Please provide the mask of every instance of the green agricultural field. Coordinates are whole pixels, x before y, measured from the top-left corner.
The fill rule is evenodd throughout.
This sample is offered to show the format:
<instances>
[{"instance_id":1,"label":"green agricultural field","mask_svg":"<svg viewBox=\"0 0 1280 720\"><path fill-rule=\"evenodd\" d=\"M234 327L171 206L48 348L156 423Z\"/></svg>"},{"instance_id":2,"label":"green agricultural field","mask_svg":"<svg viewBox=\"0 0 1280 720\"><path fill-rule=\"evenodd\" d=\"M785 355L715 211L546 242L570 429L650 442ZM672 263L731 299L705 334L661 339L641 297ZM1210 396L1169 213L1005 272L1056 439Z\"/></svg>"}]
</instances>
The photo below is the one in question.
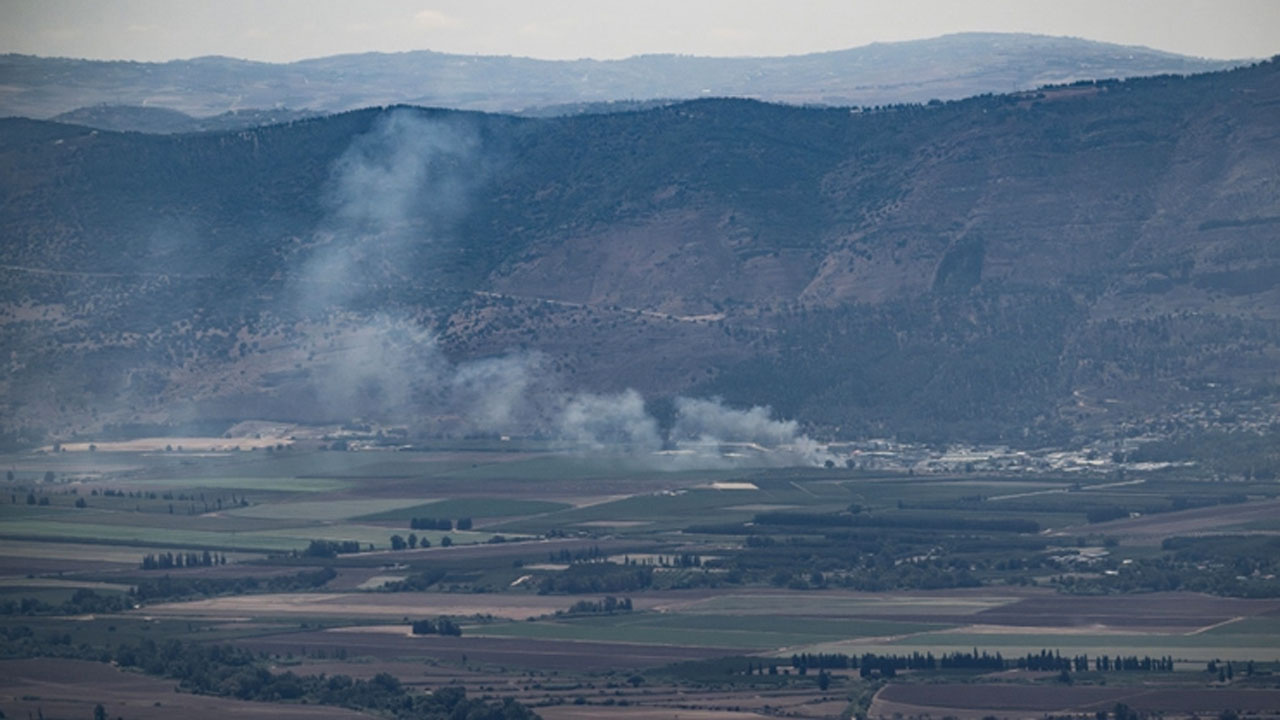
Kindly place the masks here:
<instances>
[{"instance_id":1,"label":"green agricultural field","mask_svg":"<svg viewBox=\"0 0 1280 720\"><path fill-rule=\"evenodd\" d=\"M310 500L266 503L259 505L230 509L227 514L239 517L254 518L265 518L324 522L357 518L362 519L372 519L382 514L398 512L422 502L422 498L404 498L402 499L345 499L333 501Z\"/></svg>"},{"instance_id":2,"label":"green agricultural field","mask_svg":"<svg viewBox=\"0 0 1280 720\"><path fill-rule=\"evenodd\" d=\"M324 525L280 529L271 531L272 536L301 539L354 540L364 545L373 544L377 549L384 550L389 548L391 535L398 534L407 537L409 530L400 531L382 526L353 524L328 524ZM438 545L441 538L448 535L455 544L470 544L486 542L492 537L492 533L473 531L412 531L421 538L425 537L431 541L433 545Z\"/></svg>"},{"instance_id":3,"label":"green agricultural field","mask_svg":"<svg viewBox=\"0 0 1280 720\"><path fill-rule=\"evenodd\" d=\"M50 505L43 506L37 505L27 505L21 496L16 504L6 502L0 505L0 522L18 519L32 519L46 517L57 517L63 515L66 511L66 507L71 505L74 501L59 497L56 507L53 503L55 498L50 498Z\"/></svg>"},{"instance_id":4,"label":"green agricultural field","mask_svg":"<svg viewBox=\"0 0 1280 720\"><path fill-rule=\"evenodd\" d=\"M499 498L454 498L423 503L420 498L417 502L421 504L375 512L353 518L358 520L375 522L386 521L408 521L416 517L448 518L453 519L466 517L481 518L513 517L555 512L572 508L567 503Z\"/></svg>"},{"instance_id":5,"label":"green agricultural field","mask_svg":"<svg viewBox=\"0 0 1280 720\"><path fill-rule=\"evenodd\" d=\"M279 453L234 453L197 457L190 457L175 453L145 458L147 466L159 474L183 477L215 477L221 475L232 477L267 477L290 478L312 477L335 478L366 477L408 477L421 474L433 467L445 466L456 467L463 464L443 462L439 455L422 453L352 452L306 451L291 450Z\"/></svg>"},{"instance_id":6,"label":"green agricultural field","mask_svg":"<svg viewBox=\"0 0 1280 720\"><path fill-rule=\"evenodd\" d=\"M748 521L756 515L756 510L735 510L734 507L762 505L786 505L822 510L840 510L848 501L847 496L835 501L811 494L789 485L779 490L726 490L694 489L673 493L651 493L629 497L611 502L557 512L552 515L527 521L520 520L500 526L496 529L533 532L586 524L629 523L645 523L638 528L644 532L681 530L692 524Z\"/></svg>"},{"instance_id":7,"label":"green agricultural field","mask_svg":"<svg viewBox=\"0 0 1280 720\"><path fill-rule=\"evenodd\" d=\"M1276 638L1277 646L1280 647L1280 617L1270 616L1268 617L1252 617L1240 619L1212 627L1201 632L1201 636L1213 637L1228 636L1236 637L1245 636L1268 636Z\"/></svg>"},{"instance_id":8,"label":"green agricultural field","mask_svg":"<svg viewBox=\"0 0 1280 720\"><path fill-rule=\"evenodd\" d=\"M299 492L322 492L346 489L351 483L336 478L272 476L206 476L188 477L166 476L154 478L130 478L121 485L146 489L177 489L181 488L190 490L211 489L234 489L246 491Z\"/></svg>"},{"instance_id":9,"label":"green agricultural field","mask_svg":"<svg viewBox=\"0 0 1280 720\"><path fill-rule=\"evenodd\" d=\"M643 612L611 615L570 617L522 623L476 625L468 630L473 634L549 639L716 646L750 649L764 649L850 638L880 637L939 630L948 626L939 624L853 619L790 617L782 614L770 615L727 614L723 615Z\"/></svg>"},{"instance_id":10,"label":"green agricultural field","mask_svg":"<svg viewBox=\"0 0 1280 720\"><path fill-rule=\"evenodd\" d=\"M1073 632L1055 633L1022 633L1011 631L1002 633L960 632L923 633L895 640L889 644L903 646L931 646L935 644L986 648L1013 647L1059 647L1064 649L1082 647L1111 647L1114 652L1133 653L1123 648L1148 648L1153 655L1176 649L1193 649L1209 647L1262 648L1268 649L1267 655L1275 654L1280 656L1280 647L1275 636L1261 635L1242 635L1174 634L1151 633L1137 634Z\"/></svg>"},{"instance_id":11,"label":"green agricultural field","mask_svg":"<svg viewBox=\"0 0 1280 720\"><path fill-rule=\"evenodd\" d=\"M77 589L81 588L99 591L128 592L132 586L127 584L89 581L90 580L66 580L58 578L11 578L0 578L0 591L11 592L15 588L31 589L35 588L48 589L52 588L65 589Z\"/></svg>"},{"instance_id":12,"label":"green agricultural field","mask_svg":"<svg viewBox=\"0 0 1280 720\"><path fill-rule=\"evenodd\" d=\"M155 546L132 546L121 544L102 544L4 539L0 544L0 557L39 560L57 560L136 564L140 562L143 556L156 550ZM229 561L241 561L261 558L262 554L227 553Z\"/></svg>"},{"instance_id":13,"label":"green agricultural field","mask_svg":"<svg viewBox=\"0 0 1280 720\"><path fill-rule=\"evenodd\" d=\"M542 455L522 459L474 463L469 466L449 473L451 477L467 479L496 479L542 481L551 481L567 479L588 479L600 477L616 477L644 473L643 469L625 460L559 455Z\"/></svg>"},{"instance_id":14,"label":"green agricultural field","mask_svg":"<svg viewBox=\"0 0 1280 720\"><path fill-rule=\"evenodd\" d=\"M830 638L896 636L914 633L944 630L951 626L942 624L871 620L856 618L839 619L798 617L785 615L746 615L740 614L722 615L673 613L637 613L600 617L587 617L580 620L583 624L606 626L698 630L702 629L752 633L757 632L773 633L782 632Z\"/></svg>"},{"instance_id":15,"label":"green agricultural field","mask_svg":"<svg viewBox=\"0 0 1280 720\"><path fill-rule=\"evenodd\" d=\"M789 646L813 642L818 639L812 634L784 631L707 629L658 627L638 624L622 625L573 622L538 621L466 626L465 631L467 635L603 642L617 642L754 649L779 649Z\"/></svg>"},{"instance_id":16,"label":"green agricultural field","mask_svg":"<svg viewBox=\"0 0 1280 720\"><path fill-rule=\"evenodd\" d=\"M1260 531L1273 532L1280 531L1280 518L1269 518L1271 519L1255 520L1234 525L1233 529L1252 531Z\"/></svg>"},{"instance_id":17,"label":"green agricultural field","mask_svg":"<svg viewBox=\"0 0 1280 720\"><path fill-rule=\"evenodd\" d=\"M812 617L915 614L961 615L975 613L1014 602L1017 598L997 595L957 597L883 594L860 597L835 596L819 592L789 593L732 594L718 595L681 608L682 614L706 614L783 615Z\"/></svg>"},{"instance_id":18,"label":"green agricultural field","mask_svg":"<svg viewBox=\"0 0 1280 720\"><path fill-rule=\"evenodd\" d=\"M115 544L131 544L154 547L215 549L222 550L275 551L281 552L305 548L307 542L303 539L283 535L248 532L244 533L186 530L129 525L115 525L68 521L24 520L0 522L0 535L9 538ZM320 536L326 539L341 539L329 533L313 531L311 537Z\"/></svg>"}]
</instances>

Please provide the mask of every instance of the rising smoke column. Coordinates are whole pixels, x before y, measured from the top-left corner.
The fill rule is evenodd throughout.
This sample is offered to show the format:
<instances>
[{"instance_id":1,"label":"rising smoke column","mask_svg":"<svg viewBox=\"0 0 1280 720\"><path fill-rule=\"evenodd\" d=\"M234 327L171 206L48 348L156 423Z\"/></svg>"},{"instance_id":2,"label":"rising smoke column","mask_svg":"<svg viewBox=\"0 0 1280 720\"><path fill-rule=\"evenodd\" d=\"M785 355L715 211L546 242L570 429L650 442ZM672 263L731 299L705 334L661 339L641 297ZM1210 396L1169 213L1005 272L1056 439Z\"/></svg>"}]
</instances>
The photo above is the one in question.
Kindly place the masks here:
<instances>
[{"instance_id":1,"label":"rising smoke column","mask_svg":"<svg viewBox=\"0 0 1280 720\"><path fill-rule=\"evenodd\" d=\"M358 136L332 166L323 201L329 212L315 234L290 293L298 317L323 320L335 339L314 360L311 373L326 407L334 414L385 419L410 417L418 404L434 399L436 403L452 372L429 330L407 310L398 310L383 302L381 293L391 286L415 285L430 288L437 279L435 269L426 261L447 242L449 228L466 212L469 193L478 181L481 167L479 141L474 131L463 123L403 109L380 115L365 134Z\"/></svg>"},{"instance_id":2,"label":"rising smoke column","mask_svg":"<svg viewBox=\"0 0 1280 720\"><path fill-rule=\"evenodd\" d=\"M334 165L325 198L330 213L318 231L294 288L300 314L340 318L343 326L329 352L317 358L314 372L336 412L369 418L449 417L455 432L470 434L533 434L548 437L578 451L626 456L654 467L677 469L724 467L736 464L817 464L828 458L818 444L801 433L796 422L774 420L768 408L733 409L716 400L677 397L675 419L669 437L663 438L658 421L646 411L644 398L633 389L611 394L565 391L546 370L545 357L538 352L520 352L456 364L449 362L422 321L380 302L378 291L392 282L431 285L437 272L430 264L431 251L449 246L449 230L467 211L469 194L478 186L487 163L477 133L463 120L424 117L419 111L396 110L379 117L368 132L356 138ZM738 459L726 458L720 449L728 443L759 446ZM676 449L675 454L659 455L664 447Z\"/></svg>"},{"instance_id":3,"label":"rising smoke column","mask_svg":"<svg viewBox=\"0 0 1280 720\"><path fill-rule=\"evenodd\" d=\"M677 447L711 448L729 443L758 446L769 452L759 458L763 463L776 465L797 464L817 465L833 458L820 444L800 432L797 421L773 420L770 408L758 406L743 410L726 407L720 399L702 399L677 397L674 402L676 413L670 440Z\"/></svg>"}]
</instances>

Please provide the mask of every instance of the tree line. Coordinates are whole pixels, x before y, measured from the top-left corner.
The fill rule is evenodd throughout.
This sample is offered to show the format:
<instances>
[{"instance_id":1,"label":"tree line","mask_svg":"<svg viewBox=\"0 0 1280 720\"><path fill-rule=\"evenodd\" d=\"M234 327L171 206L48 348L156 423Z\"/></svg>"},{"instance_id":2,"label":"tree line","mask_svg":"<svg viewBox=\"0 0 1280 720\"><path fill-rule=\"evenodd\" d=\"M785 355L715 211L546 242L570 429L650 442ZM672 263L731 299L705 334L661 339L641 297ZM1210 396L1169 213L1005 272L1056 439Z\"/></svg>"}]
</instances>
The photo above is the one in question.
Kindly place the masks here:
<instances>
[{"instance_id":1,"label":"tree line","mask_svg":"<svg viewBox=\"0 0 1280 720\"><path fill-rule=\"evenodd\" d=\"M568 594L609 593L639 590L653 586L654 568L647 566L623 566L613 563L603 562L576 564L559 573L548 575L541 580L538 591L542 594Z\"/></svg>"},{"instance_id":2,"label":"tree line","mask_svg":"<svg viewBox=\"0 0 1280 720\"><path fill-rule=\"evenodd\" d=\"M25 597L0 601L0 615L10 616L15 615L29 616L46 615L77 615L121 612L131 608L133 603L127 596L120 594L101 594L89 589L82 588L75 591L69 599L59 604L50 603L35 597Z\"/></svg>"},{"instance_id":3,"label":"tree line","mask_svg":"<svg viewBox=\"0 0 1280 720\"><path fill-rule=\"evenodd\" d=\"M790 665L803 675L812 669L858 669L862 678L877 675L891 677L901 670L935 670L968 669L995 670L1016 669L1038 671L1069 671L1084 672L1091 669L1102 672L1117 671L1173 672L1174 660L1169 656L1098 656L1091 661L1088 655L1062 656L1060 652L1046 649L1020 657L1008 659L998 652L992 653L975 649L971 652L945 653L937 657L932 652L915 652L908 655L886 655L867 653L857 656L842 654L805 653L793 654L790 659Z\"/></svg>"},{"instance_id":4,"label":"tree line","mask_svg":"<svg viewBox=\"0 0 1280 720\"><path fill-rule=\"evenodd\" d=\"M468 517L459 518L455 521L447 518L419 517L413 517L410 522L410 528L414 530L438 530L449 531L456 530L463 531L472 529L473 525L472 519Z\"/></svg>"},{"instance_id":5,"label":"tree line","mask_svg":"<svg viewBox=\"0 0 1280 720\"><path fill-rule=\"evenodd\" d=\"M633 606L631 598L620 598L610 595L598 601L586 600L580 600L569 607L567 611L557 611L557 615L594 614L610 614L632 612Z\"/></svg>"},{"instance_id":6,"label":"tree line","mask_svg":"<svg viewBox=\"0 0 1280 720\"><path fill-rule=\"evenodd\" d=\"M308 546L302 553L304 557L332 558L340 554L349 554L361 552L360 542L352 540L337 541L325 540L311 540Z\"/></svg>"},{"instance_id":7,"label":"tree line","mask_svg":"<svg viewBox=\"0 0 1280 720\"><path fill-rule=\"evenodd\" d=\"M152 602L193 597L205 597L214 595L241 594L260 591L265 592L285 592L314 589L322 586L337 576L336 571L328 567L315 570L302 571L291 575L274 576L261 579L252 577L230 578L174 578L168 575L154 579L144 579L131 589L130 596L140 602Z\"/></svg>"},{"instance_id":8,"label":"tree line","mask_svg":"<svg viewBox=\"0 0 1280 720\"><path fill-rule=\"evenodd\" d=\"M147 570L165 570L178 568L209 567L216 565L225 565L227 561L225 553L216 555L205 549L202 554L193 551L185 552L170 552L145 555L140 565L140 569Z\"/></svg>"},{"instance_id":9,"label":"tree line","mask_svg":"<svg viewBox=\"0 0 1280 720\"><path fill-rule=\"evenodd\" d=\"M411 626L413 635L425 635L462 636L462 631L461 626L447 618L439 618L435 620L426 619L414 621Z\"/></svg>"}]
</instances>

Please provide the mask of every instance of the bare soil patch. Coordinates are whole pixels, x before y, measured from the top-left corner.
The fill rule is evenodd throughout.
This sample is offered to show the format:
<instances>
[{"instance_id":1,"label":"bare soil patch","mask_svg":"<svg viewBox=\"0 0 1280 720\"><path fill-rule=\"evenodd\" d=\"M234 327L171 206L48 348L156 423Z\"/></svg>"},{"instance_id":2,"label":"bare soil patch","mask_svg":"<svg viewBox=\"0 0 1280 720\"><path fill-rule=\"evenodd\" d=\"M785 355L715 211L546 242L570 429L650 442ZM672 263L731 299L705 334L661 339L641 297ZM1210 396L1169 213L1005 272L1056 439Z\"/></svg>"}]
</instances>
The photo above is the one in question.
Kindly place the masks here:
<instances>
[{"instance_id":1,"label":"bare soil patch","mask_svg":"<svg viewBox=\"0 0 1280 720\"><path fill-rule=\"evenodd\" d=\"M595 527L606 528L610 527L627 528L639 527L652 524L652 521L622 520L598 520L596 521L591 521L575 523L576 526L585 527Z\"/></svg>"},{"instance_id":2,"label":"bare soil patch","mask_svg":"<svg viewBox=\"0 0 1280 720\"><path fill-rule=\"evenodd\" d=\"M575 596L520 594L484 594L413 592L397 593L352 592L348 593L278 593L219 597L185 602L165 603L149 606L148 613L156 616L251 617L292 616L360 618L374 620L416 619L428 616L491 616L497 618L519 620L551 614L568 608L576 600ZM635 609L650 609L687 599L696 599L688 593L670 592L631 595Z\"/></svg>"},{"instance_id":3,"label":"bare soil patch","mask_svg":"<svg viewBox=\"0 0 1280 720\"><path fill-rule=\"evenodd\" d=\"M895 712L918 715L925 712L936 715L952 711L1091 712L1101 709L1110 709L1116 702L1122 702L1137 710L1145 712L1217 712L1225 708L1233 708L1243 712L1273 711L1280 706L1280 690L1247 690L1223 688L1149 688L1088 686L973 684L891 684L880 690L872 707L872 715L891 715Z\"/></svg>"},{"instance_id":4,"label":"bare soil patch","mask_svg":"<svg viewBox=\"0 0 1280 720\"><path fill-rule=\"evenodd\" d=\"M619 720L760 720L771 716L745 712L704 710L693 710L682 708L622 707L579 706L565 705L556 707L539 708L538 713L546 720L594 720L598 718L604 720L614 719Z\"/></svg>"}]
</instances>

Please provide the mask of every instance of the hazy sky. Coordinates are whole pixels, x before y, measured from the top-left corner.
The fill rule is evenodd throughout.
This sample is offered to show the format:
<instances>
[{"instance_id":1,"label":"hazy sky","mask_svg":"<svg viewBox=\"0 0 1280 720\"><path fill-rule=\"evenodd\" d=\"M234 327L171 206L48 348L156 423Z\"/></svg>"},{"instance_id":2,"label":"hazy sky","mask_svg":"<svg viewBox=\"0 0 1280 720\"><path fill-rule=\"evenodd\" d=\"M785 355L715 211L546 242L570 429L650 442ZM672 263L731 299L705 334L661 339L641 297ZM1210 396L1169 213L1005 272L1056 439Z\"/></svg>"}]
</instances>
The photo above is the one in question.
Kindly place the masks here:
<instances>
[{"instance_id":1,"label":"hazy sky","mask_svg":"<svg viewBox=\"0 0 1280 720\"><path fill-rule=\"evenodd\" d=\"M516 55L552 59L588 57L616 58L645 53L676 53L706 55L779 55L848 48L873 42L915 39L962 31L1002 31L1074 36L1216 58L1267 57L1280 53L1280 0L365 0L0 0L0 52L110 59L163 60L214 54L268 61L285 61L340 53L426 49L455 53Z\"/></svg>"}]
</instances>

